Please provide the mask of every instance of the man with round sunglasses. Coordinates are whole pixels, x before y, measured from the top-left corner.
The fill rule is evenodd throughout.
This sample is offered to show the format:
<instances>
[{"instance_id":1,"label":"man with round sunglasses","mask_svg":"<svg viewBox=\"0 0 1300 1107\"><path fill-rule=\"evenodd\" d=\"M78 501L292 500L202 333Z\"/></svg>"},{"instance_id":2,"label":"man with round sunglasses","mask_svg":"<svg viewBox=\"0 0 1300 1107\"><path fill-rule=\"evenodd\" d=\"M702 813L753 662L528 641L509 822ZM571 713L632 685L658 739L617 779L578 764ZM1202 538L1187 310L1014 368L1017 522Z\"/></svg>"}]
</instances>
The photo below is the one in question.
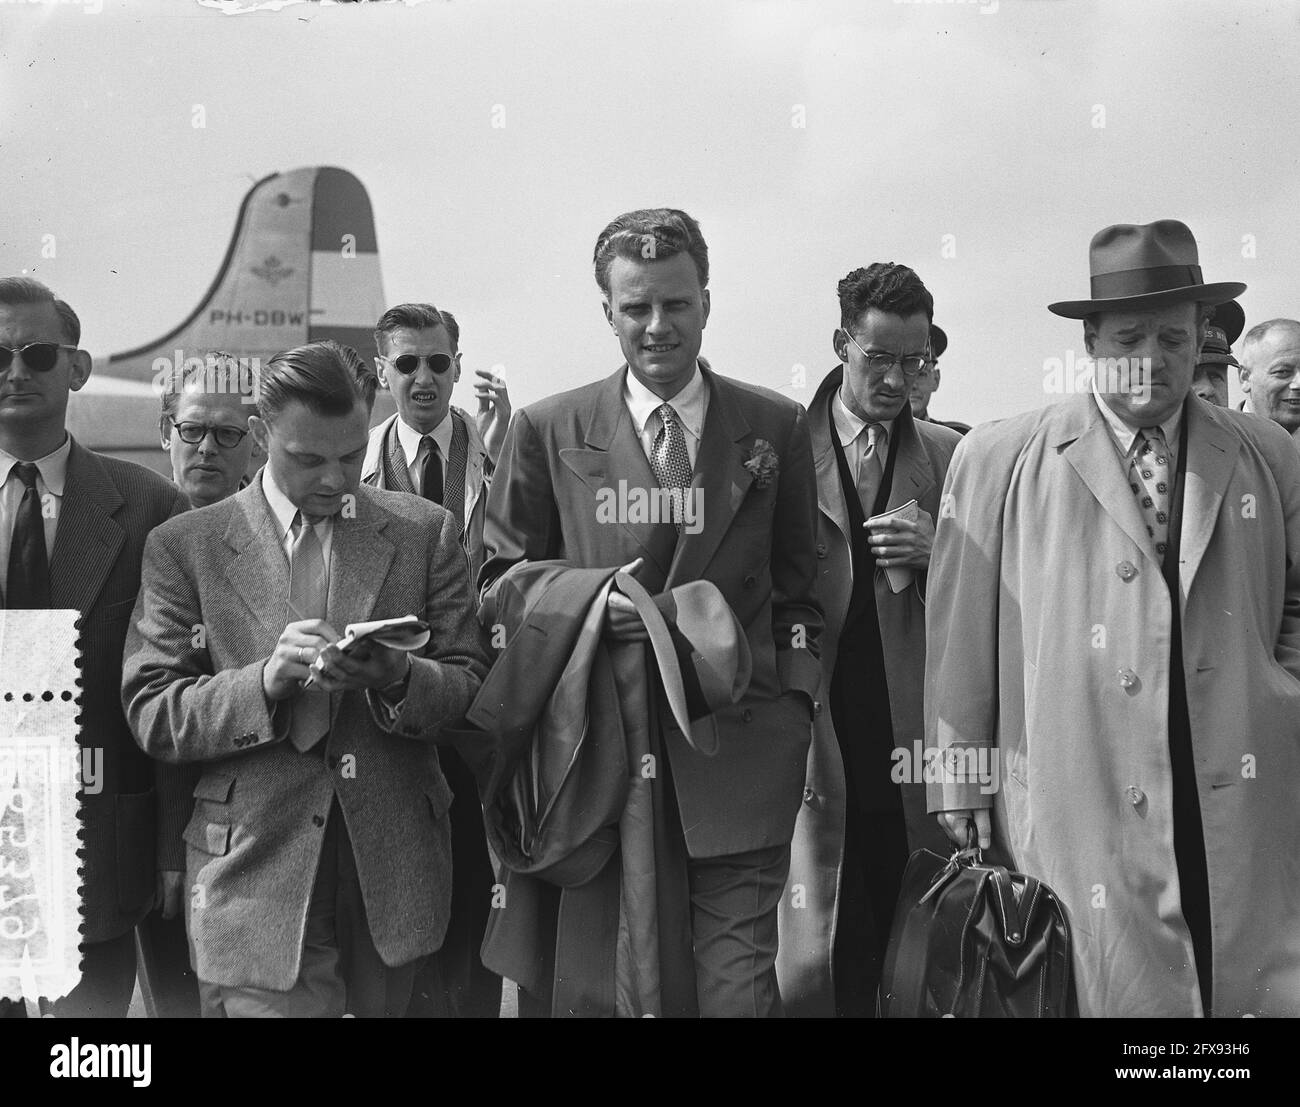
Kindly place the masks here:
<instances>
[{"instance_id":1,"label":"man with round sunglasses","mask_svg":"<svg viewBox=\"0 0 1300 1107\"><path fill-rule=\"evenodd\" d=\"M85 788L79 805L84 832L81 900L83 919L82 978L74 990L51 1005L59 1017L121 1017L127 1014L136 976L135 926L156 903L155 837L164 775L135 747L119 699L124 638L139 586L143 544L154 526L188 507L183 496L160 476L140 466L88 451L67 434L66 416L69 394L82 388L93 369L90 355L79 348L80 323L75 312L40 282L24 277L0 278L0 595L6 608L79 610L82 671L80 746L94 750L101 767L97 790Z\"/></svg>"},{"instance_id":2,"label":"man with round sunglasses","mask_svg":"<svg viewBox=\"0 0 1300 1107\"><path fill-rule=\"evenodd\" d=\"M393 396L398 412L372 430L362 472L363 482L382 489L411 493L445 506L456 517L473 580L482 564L484 514L493 462L475 419L451 404L452 388L460 378L459 327L454 318L427 303L406 303L389 308L377 323L375 335L380 382ZM451 919L444 945L422 966L413 986L410 1017L496 1017L500 1007L501 979L483 966L479 952L488 920L495 877L486 841L477 787L473 775L453 748L444 747L439 756L454 798L450 812L454 863ZM491 415L509 414L503 386L486 403Z\"/></svg>"}]
</instances>

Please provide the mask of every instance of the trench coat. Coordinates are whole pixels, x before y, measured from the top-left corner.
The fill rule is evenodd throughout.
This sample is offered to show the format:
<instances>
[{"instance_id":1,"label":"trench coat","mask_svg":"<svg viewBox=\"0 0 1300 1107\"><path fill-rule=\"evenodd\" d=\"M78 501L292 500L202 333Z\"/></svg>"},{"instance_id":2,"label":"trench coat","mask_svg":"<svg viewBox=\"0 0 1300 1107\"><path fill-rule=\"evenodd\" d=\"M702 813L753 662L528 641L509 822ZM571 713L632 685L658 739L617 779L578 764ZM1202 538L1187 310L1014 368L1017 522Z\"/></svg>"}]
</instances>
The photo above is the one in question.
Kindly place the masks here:
<instances>
[{"instance_id":1,"label":"trench coat","mask_svg":"<svg viewBox=\"0 0 1300 1107\"><path fill-rule=\"evenodd\" d=\"M818 494L817 538L818 592L824 611L821 682L815 705L813 741L809 751L803 801L796 821L787 889L781 905L777 971L785 1012L790 1016L834 1017L835 1011L832 964L844 847L846 792L844 765L830 707L830 689L854 584L849 533L849 517L831 435L829 404L843 377L840 366L823 381L808 410ZM882 641L895 746L910 755L923 736L922 696L925 658L925 573L899 594L892 593L883 570L876 569L874 584L877 617ZM893 424L900 439L887 511L913 500L934 520L938 518L940 494L952 454L962 436L942 425L914 420L906 407ZM927 813L924 782L918 778L902 784L909 848L944 849L945 838L934 817Z\"/></svg>"},{"instance_id":2,"label":"trench coat","mask_svg":"<svg viewBox=\"0 0 1300 1107\"><path fill-rule=\"evenodd\" d=\"M1203 1014L1189 932L1182 913L1174 849L1169 727L1171 597L1108 428L1093 396L1084 393L1035 412L974 429L958 447L947 478L929 574L926 730L929 742L959 751L996 747L1001 785L993 795L954 778L930 786L934 811L993 806L994 847L1057 891L1071 924L1081 1016L1195 1017ZM1188 451L1178 572L1185 680L1211 901L1214 1016L1300 1016L1300 541L1300 456L1278 425L1189 398L1179 449Z\"/></svg>"}]
</instances>

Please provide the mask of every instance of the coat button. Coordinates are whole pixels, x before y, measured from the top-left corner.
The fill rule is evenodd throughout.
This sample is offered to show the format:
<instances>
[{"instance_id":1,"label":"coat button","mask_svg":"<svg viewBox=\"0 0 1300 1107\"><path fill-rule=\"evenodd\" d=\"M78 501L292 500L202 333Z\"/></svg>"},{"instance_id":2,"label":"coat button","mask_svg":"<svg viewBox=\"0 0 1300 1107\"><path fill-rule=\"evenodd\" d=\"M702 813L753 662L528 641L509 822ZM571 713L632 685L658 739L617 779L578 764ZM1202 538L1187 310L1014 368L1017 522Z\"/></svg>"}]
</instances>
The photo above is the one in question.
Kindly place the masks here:
<instances>
[{"instance_id":1,"label":"coat button","mask_svg":"<svg viewBox=\"0 0 1300 1107\"><path fill-rule=\"evenodd\" d=\"M1141 789L1136 786L1129 786L1126 790L1125 794L1129 801L1134 807L1138 807L1143 803L1146 798L1145 794Z\"/></svg>"},{"instance_id":2,"label":"coat button","mask_svg":"<svg viewBox=\"0 0 1300 1107\"><path fill-rule=\"evenodd\" d=\"M1116 567L1116 571L1121 580L1127 582L1133 580L1137 575L1137 568L1130 562L1126 560L1119 563Z\"/></svg>"},{"instance_id":3,"label":"coat button","mask_svg":"<svg viewBox=\"0 0 1300 1107\"><path fill-rule=\"evenodd\" d=\"M814 715L818 715L821 714L823 705L821 701L815 699L813 706Z\"/></svg>"},{"instance_id":4,"label":"coat button","mask_svg":"<svg viewBox=\"0 0 1300 1107\"><path fill-rule=\"evenodd\" d=\"M325 825L325 818L319 815L314 815L312 819L313 823L316 827L321 827Z\"/></svg>"},{"instance_id":5,"label":"coat button","mask_svg":"<svg viewBox=\"0 0 1300 1107\"><path fill-rule=\"evenodd\" d=\"M803 801L807 804L811 804L815 798L815 794L812 789L806 787L803 792Z\"/></svg>"},{"instance_id":6,"label":"coat button","mask_svg":"<svg viewBox=\"0 0 1300 1107\"><path fill-rule=\"evenodd\" d=\"M751 589L755 587L757 583L757 577L751 574L746 576L744 579L743 584L746 589Z\"/></svg>"},{"instance_id":7,"label":"coat button","mask_svg":"<svg viewBox=\"0 0 1300 1107\"><path fill-rule=\"evenodd\" d=\"M752 711L749 709L744 709L742 713L742 718L743 722L748 723L752 721Z\"/></svg>"},{"instance_id":8,"label":"coat button","mask_svg":"<svg viewBox=\"0 0 1300 1107\"><path fill-rule=\"evenodd\" d=\"M825 543L818 543L816 547L816 556L820 559L824 559L827 555L827 547Z\"/></svg>"},{"instance_id":9,"label":"coat button","mask_svg":"<svg viewBox=\"0 0 1300 1107\"><path fill-rule=\"evenodd\" d=\"M1137 688L1140 682L1136 673L1131 668L1121 668L1118 672L1119 682L1122 688L1126 690L1133 690Z\"/></svg>"}]
</instances>

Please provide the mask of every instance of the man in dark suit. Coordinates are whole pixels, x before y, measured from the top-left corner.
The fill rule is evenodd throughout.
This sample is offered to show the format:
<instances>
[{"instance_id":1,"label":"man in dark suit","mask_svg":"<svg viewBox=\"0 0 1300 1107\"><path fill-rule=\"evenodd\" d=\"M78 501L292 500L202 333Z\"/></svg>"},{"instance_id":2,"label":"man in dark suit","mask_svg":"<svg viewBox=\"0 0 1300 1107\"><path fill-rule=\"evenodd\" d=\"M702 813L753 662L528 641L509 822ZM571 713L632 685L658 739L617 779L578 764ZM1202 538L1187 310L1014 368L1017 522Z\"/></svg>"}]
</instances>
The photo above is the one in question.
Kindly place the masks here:
<instances>
[{"instance_id":1,"label":"man in dark suit","mask_svg":"<svg viewBox=\"0 0 1300 1107\"><path fill-rule=\"evenodd\" d=\"M139 466L98 455L79 446L64 429L69 392L81 389L93 369L89 354L78 348L81 327L74 311L37 281L25 278L0 278L0 584L6 608L79 609L83 665L80 744L102 754L102 779L83 792L82 979L70 994L51 1005L56 1016L124 1017L130 1002L137 970L133 928L156 903L155 834L163 791L155 789L156 767L134 746L119 700L123 642L139 585L142 548L151 529L187 507L184 497L161 477Z\"/></svg>"},{"instance_id":2,"label":"man in dark suit","mask_svg":"<svg viewBox=\"0 0 1300 1107\"><path fill-rule=\"evenodd\" d=\"M258 414L250 428L269 461L244 491L159 529L146 546L141 594L128 638L122 695L136 740L149 754L167 761L204 763L187 828L187 922L206 1017L403 1015L417 963L441 944L448 917L451 856L447 812L451 798L434 746L445 723L463 715L487 670L467 570L453 516L437 504L360 485L368 416L359 381L336 351L318 343L276 355L259 378ZM344 653L337 626L415 614L429 623L432 635L419 656L370 642Z\"/></svg>"},{"instance_id":3,"label":"man in dark suit","mask_svg":"<svg viewBox=\"0 0 1300 1107\"><path fill-rule=\"evenodd\" d=\"M804 801L796 827L788 895L782 898L780 980L789 1013L870 1017L904 870L911 851L925 846L945 850L945 838L928 815L918 744L922 741L925 650L925 584L941 489L959 433L918 417L908 402L909 385L924 369L933 298L916 273L904 265L878 263L848 274L839 284L840 320L832 341L842 363L825 378L809 409L818 485L819 593L827 620L822 645L823 680L820 699L829 706L815 720ZM898 510L914 502L914 518L896 515L869 525L866 521Z\"/></svg>"},{"instance_id":4,"label":"man in dark suit","mask_svg":"<svg viewBox=\"0 0 1300 1107\"><path fill-rule=\"evenodd\" d=\"M675 209L651 209L621 215L600 234L593 259L607 319L626 361L607 379L546 400L514 414L489 500L481 618L490 625L501 582L519 564L556 558L587 569L634 564L637 578L672 617L663 594L680 583L702 579L715 583L745 630L754 666L748 692L733 708L712 715L719 741L715 757L696 752L674 726L654 727L657 828L681 860L683 915L674 933L660 931L662 948L685 949L684 981L664 954L665 1013L766 1016L782 1011L775 973L777 903L785 882L792 830L799 806L816 688L822 616L814 595L815 487L806 417L798 405L774 392L717 375L697 358L709 309L707 246L694 219ZM616 592L609 600L609 634L636 639L645 633L631 600Z\"/></svg>"}]
</instances>

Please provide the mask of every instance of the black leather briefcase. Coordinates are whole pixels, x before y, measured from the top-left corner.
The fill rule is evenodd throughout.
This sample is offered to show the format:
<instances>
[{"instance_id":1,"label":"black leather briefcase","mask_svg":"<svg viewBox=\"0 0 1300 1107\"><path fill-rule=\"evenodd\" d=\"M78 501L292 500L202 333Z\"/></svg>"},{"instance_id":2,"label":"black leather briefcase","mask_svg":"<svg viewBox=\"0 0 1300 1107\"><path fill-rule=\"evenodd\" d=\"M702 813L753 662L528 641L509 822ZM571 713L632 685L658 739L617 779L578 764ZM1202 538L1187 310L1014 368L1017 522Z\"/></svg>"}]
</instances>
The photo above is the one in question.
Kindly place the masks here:
<instances>
[{"instance_id":1,"label":"black leather briefcase","mask_svg":"<svg viewBox=\"0 0 1300 1107\"><path fill-rule=\"evenodd\" d=\"M948 860L928 850L918 850L909 859L886 955L878 1000L880 1017L1075 1017L1077 1013L1068 920L1056 895L1039 879L983 862L978 848L958 850Z\"/></svg>"}]
</instances>

